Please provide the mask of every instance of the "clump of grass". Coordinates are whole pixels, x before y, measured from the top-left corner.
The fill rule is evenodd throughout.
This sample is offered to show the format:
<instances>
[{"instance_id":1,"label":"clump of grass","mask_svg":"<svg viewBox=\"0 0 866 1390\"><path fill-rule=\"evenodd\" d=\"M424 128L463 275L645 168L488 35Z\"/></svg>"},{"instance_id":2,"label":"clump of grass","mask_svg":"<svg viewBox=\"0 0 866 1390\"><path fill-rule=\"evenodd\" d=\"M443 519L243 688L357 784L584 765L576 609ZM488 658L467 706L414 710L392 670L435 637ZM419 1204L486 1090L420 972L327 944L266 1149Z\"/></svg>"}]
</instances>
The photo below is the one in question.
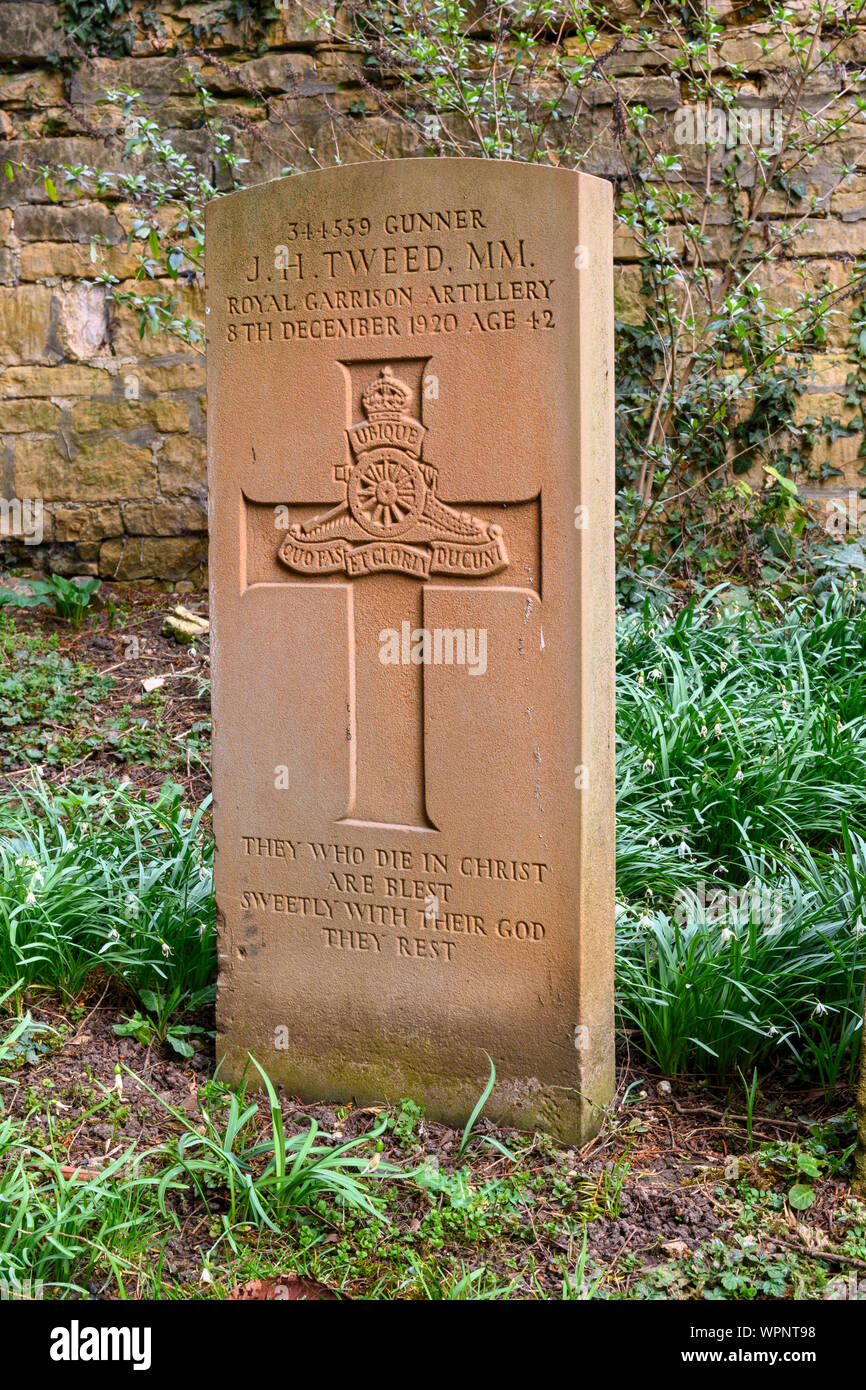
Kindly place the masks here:
<instances>
[{"instance_id":1,"label":"clump of grass","mask_svg":"<svg viewBox=\"0 0 866 1390\"><path fill-rule=\"evenodd\" d=\"M622 1014L640 1030L644 1045L666 1073L696 1070L731 1075L739 1068L792 1059L832 1090L840 1079L850 1079L862 1013L864 934L855 905L859 880L852 881L846 864L831 855L820 868L803 848L804 861L812 863L813 882L803 872L753 880L747 893L730 891L723 916L695 894L685 896L672 911L621 906L617 921L618 982ZM854 873L866 874L866 854L859 841Z\"/></svg>"},{"instance_id":2,"label":"clump of grass","mask_svg":"<svg viewBox=\"0 0 866 1390\"><path fill-rule=\"evenodd\" d=\"M0 1096L0 1286L5 1297L26 1299L85 1292L90 1273L99 1271L101 1284L107 1275L123 1290L123 1279L154 1234L156 1179L140 1173L130 1164L131 1149L95 1173L77 1171L65 1162L66 1155L56 1142L49 1116L44 1141L34 1143L28 1121L7 1115ZM0 1067L15 1059L18 1040L27 1033L31 1018L24 1014L0 1039ZM0 1005L6 1004L16 989L13 985L0 996Z\"/></svg>"},{"instance_id":3,"label":"clump of grass","mask_svg":"<svg viewBox=\"0 0 866 1390\"><path fill-rule=\"evenodd\" d=\"M130 1165L131 1150L112 1160L98 1173L71 1171L62 1154L49 1145L34 1144L24 1122L8 1118L0 1123L0 1278L6 1296L33 1297L85 1293L92 1274L121 1291L153 1237L158 1212L151 1191L157 1182Z\"/></svg>"},{"instance_id":4,"label":"clump of grass","mask_svg":"<svg viewBox=\"0 0 866 1390\"><path fill-rule=\"evenodd\" d=\"M228 1198L228 1222L248 1221L278 1233L290 1212L325 1199L379 1220L386 1220L381 1204L369 1190L372 1183L399 1172L392 1164L381 1160L381 1137L387 1127L387 1115L368 1134L339 1143L320 1142L318 1124L312 1119L307 1130L291 1136L286 1131L276 1091L266 1072L250 1057L268 1098L270 1129L262 1136L258 1102L247 1099L245 1082L234 1088L214 1084L201 1110L201 1123L193 1128L178 1110L165 1106L184 1129L173 1150L155 1151L164 1168L157 1191L164 1215L166 1194L181 1187L190 1187L207 1207L215 1191Z\"/></svg>"},{"instance_id":5,"label":"clump of grass","mask_svg":"<svg viewBox=\"0 0 866 1390\"><path fill-rule=\"evenodd\" d=\"M176 1010L187 996L199 998L212 979L215 962L211 840L201 825L207 802L192 813L181 804L181 789L168 782L155 801L120 788L110 793L85 788L54 793L41 784L4 804L0 834L0 988L19 981L22 987L41 985L74 996L101 977L120 980L139 1000L144 992L172 999Z\"/></svg>"},{"instance_id":6,"label":"clump of grass","mask_svg":"<svg viewBox=\"0 0 866 1390\"><path fill-rule=\"evenodd\" d=\"M20 608L31 608L45 605L53 606L57 617L67 622L75 629L79 628L85 612L102 584L98 578L82 578L70 580L56 574L50 574L45 581L28 580L29 593L0 588L0 604Z\"/></svg>"},{"instance_id":7,"label":"clump of grass","mask_svg":"<svg viewBox=\"0 0 866 1390\"><path fill-rule=\"evenodd\" d=\"M618 984L622 1014L638 1029L644 1048L668 1072L711 1069L724 1075L787 1056L829 1088L850 1075L862 1010L866 923L862 901L866 872L866 606L844 591L817 603L801 600L782 608L768 598L767 612L720 613L709 598L673 615L649 615L622 621L618 694L619 784L618 811Z\"/></svg>"},{"instance_id":8,"label":"clump of grass","mask_svg":"<svg viewBox=\"0 0 866 1390\"><path fill-rule=\"evenodd\" d=\"M842 812L856 831L866 834L866 604L849 593L836 593L820 604L800 599L783 606L768 598L768 612L718 613L710 597L678 613L626 618L620 624L618 648L617 721L619 789L618 822L628 845L639 839L646 848L653 877L652 861L667 850L695 858L696 866L721 868L744 879L743 852L799 839L813 846L838 845ZM621 890L641 889L633 871Z\"/></svg>"}]
</instances>

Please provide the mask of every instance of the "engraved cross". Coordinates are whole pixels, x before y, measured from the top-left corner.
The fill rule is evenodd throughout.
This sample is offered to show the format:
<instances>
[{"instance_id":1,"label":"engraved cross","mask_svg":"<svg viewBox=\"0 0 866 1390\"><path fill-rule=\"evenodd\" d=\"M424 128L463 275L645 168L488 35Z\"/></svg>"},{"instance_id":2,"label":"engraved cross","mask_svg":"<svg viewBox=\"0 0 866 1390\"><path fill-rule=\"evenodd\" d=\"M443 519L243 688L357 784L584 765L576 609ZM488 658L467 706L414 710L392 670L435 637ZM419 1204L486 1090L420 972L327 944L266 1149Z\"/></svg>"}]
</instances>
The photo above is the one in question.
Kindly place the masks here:
<instances>
[{"instance_id":1,"label":"engraved cross","mask_svg":"<svg viewBox=\"0 0 866 1390\"><path fill-rule=\"evenodd\" d=\"M351 798L342 821L350 824L436 830L427 809L425 757L424 665L434 659L453 664L465 650L466 634L461 628L431 635L424 627L425 591L445 585L476 586L509 568L508 539L502 527L442 501L437 495L437 468L425 459L421 394L395 375L387 363L342 363L349 374L360 373L365 384L359 394L364 420L351 422L346 430L351 461L334 465L335 480L345 484L345 497L336 505L291 528L279 548L279 560L298 577L293 582L343 573L353 582L346 585L349 623L348 737ZM384 664L382 644L388 632L399 634L399 664ZM540 502L536 495L521 500L532 504L533 527L537 534Z\"/></svg>"}]
</instances>

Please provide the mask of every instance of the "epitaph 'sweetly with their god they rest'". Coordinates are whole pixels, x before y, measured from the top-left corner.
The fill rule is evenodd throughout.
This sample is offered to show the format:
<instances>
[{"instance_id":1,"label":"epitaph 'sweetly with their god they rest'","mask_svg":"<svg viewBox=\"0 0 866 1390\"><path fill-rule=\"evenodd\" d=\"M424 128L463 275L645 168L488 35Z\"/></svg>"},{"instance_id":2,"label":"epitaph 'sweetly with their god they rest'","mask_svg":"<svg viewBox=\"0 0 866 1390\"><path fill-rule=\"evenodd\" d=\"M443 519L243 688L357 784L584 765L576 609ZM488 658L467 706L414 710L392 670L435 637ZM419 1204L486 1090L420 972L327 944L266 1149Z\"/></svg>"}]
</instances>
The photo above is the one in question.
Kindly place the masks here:
<instances>
[{"instance_id":1,"label":"epitaph 'sweetly with their god they rest'","mask_svg":"<svg viewBox=\"0 0 866 1390\"><path fill-rule=\"evenodd\" d=\"M611 194L607 182L556 168L445 158L366 163L286 178L215 200L207 210L207 324L217 911L220 925L219 1048L225 1076L239 1076L252 1053L273 1079L304 1100L386 1102L412 1096L431 1117L464 1124L496 1063L496 1084L484 1113L506 1124L544 1127L569 1142L591 1135L613 1091L613 478Z\"/></svg>"}]
</instances>

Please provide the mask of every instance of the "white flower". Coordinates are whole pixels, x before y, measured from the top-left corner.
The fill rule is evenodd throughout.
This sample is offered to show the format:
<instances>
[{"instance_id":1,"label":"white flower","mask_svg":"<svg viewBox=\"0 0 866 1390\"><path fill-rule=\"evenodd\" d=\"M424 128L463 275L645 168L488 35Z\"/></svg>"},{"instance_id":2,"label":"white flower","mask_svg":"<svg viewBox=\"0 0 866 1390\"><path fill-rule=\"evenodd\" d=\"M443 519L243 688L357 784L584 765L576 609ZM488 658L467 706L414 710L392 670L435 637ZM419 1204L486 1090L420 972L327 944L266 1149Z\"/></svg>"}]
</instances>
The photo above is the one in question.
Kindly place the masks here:
<instances>
[{"instance_id":1,"label":"white flower","mask_svg":"<svg viewBox=\"0 0 866 1390\"><path fill-rule=\"evenodd\" d=\"M828 1011L827 1007L822 1003L819 1000L815 1005L812 1015L812 1017L820 1017L827 1013Z\"/></svg>"},{"instance_id":2,"label":"white flower","mask_svg":"<svg viewBox=\"0 0 866 1390\"><path fill-rule=\"evenodd\" d=\"M722 673L725 673L728 667L728 663L722 659L720 662L720 669Z\"/></svg>"},{"instance_id":3,"label":"white flower","mask_svg":"<svg viewBox=\"0 0 866 1390\"><path fill-rule=\"evenodd\" d=\"M656 681L661 680L662 676L662 672L659 668L655 668L651 673L651 679Z\"/></svg>"},{"instance_id":4,"label":"white flower","mask_svg":"<svg viewBox=\"0 0 866 1390\"><path fill-rule=\"evenodd\" d=\"M642 688L644 685L644 675L642 672L638 675L636 684Z\"/></svg>"},{"instance_id":5,"label":"white flower","mask_svg":"<svg viewBox=\"0 0 866 1390\"><path fill-rule=\"evenodd\" d=\"M767 1033L767 1037L773 1037L778 1036L778 1030L775 1025L771 1025Z\"/></svg>"},{"instance_id":6,"label":"white flower","mask_svg":"<svg viewBox=\"0 0 866 1390\"><path fill-rule=\"evenodd\" d=\"M866 923L864 923L862 917L858 917L855 922L852 929L853 935L858 938L866 933Z\"/></svg>"},{"instance_id":7,"label":"white flower","mask_svg":"<svg viewBox=\"0 0 866 1390\"><path fill-rule=\"evenodd\" d=\"M643 771L650 773L654 771L654 763L651 758L648 757L643 764Z\"/></svg>"},{"instance_id":8,"label":"white flower","mask_svg":"<svg viewBox=\"0 0 866 1390\"><path fill-rule=\"evenodd\" d=\"M673 804L670 799L666 799L663 803L663 809L668 810L673 810Z\"/></svg>"},{"instance_id":9,"label":"white flower","mask_svg":"<svg viewBox=\"0 0 866 1390\"><path fill-rule=\"evenodd\" d=\"M787 700L782 700L781 705L782 711L786 713L789 712L789 704Z\"/></svg>"},{"instance_id":10,"label":"white flower","mask_svg":"<svg viewBox=\"0 0 866 1390\"><path fill-rule=\"evenodd\" d=\"M741 783L744 779L744 775L742 769L738 769L735 775L734 780Z\"/></svg>"},{"instance_id":11,"label":"white flower","mask_svg":"<svg viewBox=\"0 0 866 1390\"><path fill-rule=\"evenodd\" d=\"M726 927L722 931L720 934L720 942L725 943L733 938L734 934L732 930Z\"/></svg>"},{"instance_id":12,"label":"white flower","mask_svg":"<svg viewBox=\"0 0 866 1390\"><path fill-rule=\"evenodd\" d=\"M708 729L706 725L707 724L703 724L700 731L700 736L705 739L708 735Z\"/></svg>"},{"instance_id":13,"label":"white flower","mask_svg":"<svg viewBox=\"0 0 866 1390\"><path fill-rule=\"evenodd\" d=\"M688 847L684 839L682 839L678 847L678 855L682 860L688 855Z\"/></svg>"},{"instance_id":14,"label":"white flower","mask_svg":"<svg viewBox=\"0 0 866 1390\"><path fill-rule=\"evenodd\" d=\"M654 848L658 847L659 843L658 839L654 836L649 839L649 845Z\"/></svg>"},{"instance_id":15,"label":"white flower","mask_svg":"<svg viewBox=\"0 0 866 1390\"><path fill-rule=\"evenodd\" d=\"M29 890L26 895L25 900L25 905L33 905L36 901L36 897L35 893L31 890Z\"/></svg>"},{"instance_id":16,"label":"white flower","mask_svg":"<svg viewBox=\"0 0 866 1390\"><path fill-rule=\"evenodd\" d=\"M163 954L166 958L170 957L173 953L171 948L164 940L161 944L161 949Z\"/></svg>"},{"instance_id":17,"label":"white flower","mask_svg":"<svg viewBox=\"0 0 866 1390\"><path fill-rule=\"evenodd\" d=\"M717 721L714 727L714 733L716 738L721 737L722 732L722 728L721 723Z\"/></svg>"},{"instance_id":18,"label":"white flower","mask_svg":"<svg viewBox=\"0 0 866 1390\"><path fill-rule=\"evenodd\" d=\"M121 941L119 932L112 926L106 935L106 939L105 943L100 949L99 954L103 954L110 949L111 944Z\"/></svg>"}]
</instances>

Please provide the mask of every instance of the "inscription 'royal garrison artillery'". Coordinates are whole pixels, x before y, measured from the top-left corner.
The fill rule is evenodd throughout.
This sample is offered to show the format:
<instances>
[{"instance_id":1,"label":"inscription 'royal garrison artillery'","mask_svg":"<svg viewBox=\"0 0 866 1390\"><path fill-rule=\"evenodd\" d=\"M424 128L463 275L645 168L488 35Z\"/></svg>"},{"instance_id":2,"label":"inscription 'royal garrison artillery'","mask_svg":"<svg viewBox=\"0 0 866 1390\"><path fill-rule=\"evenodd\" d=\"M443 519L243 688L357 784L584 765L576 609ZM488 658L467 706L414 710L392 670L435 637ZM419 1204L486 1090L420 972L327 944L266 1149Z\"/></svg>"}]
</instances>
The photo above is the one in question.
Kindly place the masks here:
<instances>
[{"instance_id":1,"label":"inscription 'royal garrison artillery'","mask_svg":"<svg viewBox=\"0 0 866 1390\"><path fill-rule=\"evenodd\" d=\"M350 577L389 570L427 578L432 574L475 576L495 574L509 565L501 527L456 511L436 497L437 469L421 457L426 427L406 413L412 391L385 365L361 396L367 420L345 430L356 461L352 465L339 464L334 467L335 479L346 484L346 498L331 510L293 527L280 548L280 558L289 568L309 575L345 571Z\"/></svg>"}]
</instances>

